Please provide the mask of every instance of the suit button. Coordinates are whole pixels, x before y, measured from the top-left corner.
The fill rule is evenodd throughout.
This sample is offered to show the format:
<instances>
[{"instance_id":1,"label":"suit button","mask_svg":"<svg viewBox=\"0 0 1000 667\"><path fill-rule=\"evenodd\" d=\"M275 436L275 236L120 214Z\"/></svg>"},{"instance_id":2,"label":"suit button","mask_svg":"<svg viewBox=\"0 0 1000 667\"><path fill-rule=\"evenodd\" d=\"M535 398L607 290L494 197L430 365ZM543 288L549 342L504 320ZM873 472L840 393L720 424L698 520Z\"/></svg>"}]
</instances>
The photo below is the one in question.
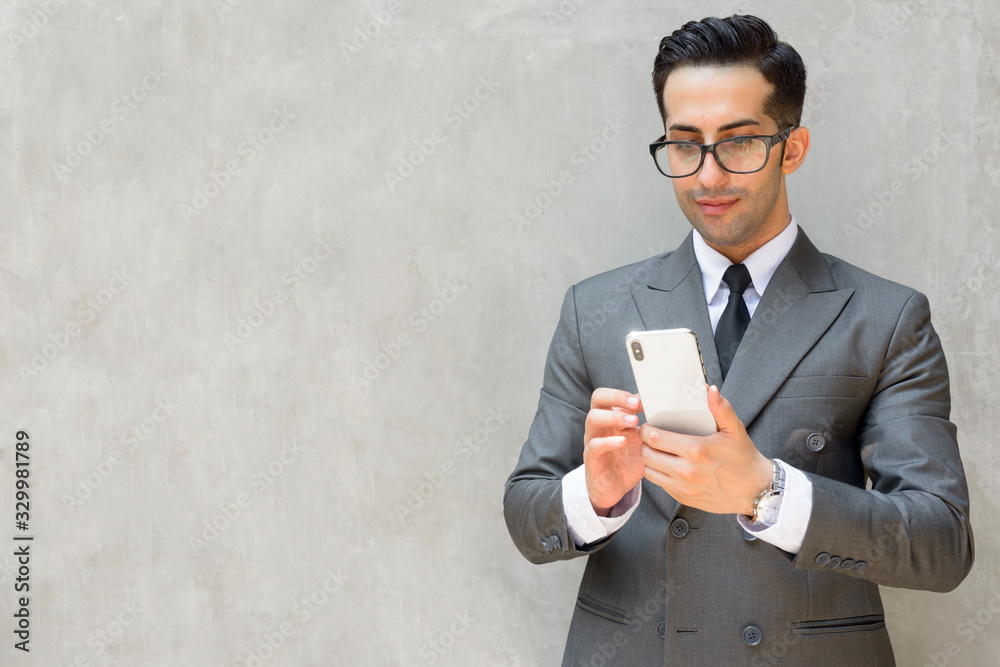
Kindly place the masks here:
<instances>
[{"instance_id":1,"label":"suit button","mask_svg":"<svg viewBox=\"0 0 1000 667\"><path fill-rule=\"evenodd\" d=\"M842 561L840 567L845 570L851 570L855 565L855 560L848 558L843 560Z\"/></svg>"},{"instance_id":2,"label":"suit button","mask_svg":"<svg viewBox=\"0 0 1000 667\"><path fill-rule=\"evenodd\" d=\"M832 569L836 569L840 565L842 561L839 556L831 556L831 557L827 565L828 568Z\"/></svg>"},{"instance_id":3,"label":"suit button","mask_svg":"<svg viewBox=\"0 0 1000 667\"><path fill-rule=\"evenodd\" d=\"M541 541L541 545L544 550L548 553L552 551L552 546L548 538L543 538Z\"/></svg>"},{"instance_id":4,"label":"suit button","mask_svg":"<svg viewBox=\"0 0 1000 667\"><path fill-rule=\"evenodd\" d=\"M742 531L742 536L745 541L750 542L755 541L758 539L756 536L745 529L741 529Z\"/></svg>"},{"instance_id":5,"label":"suit button","mask_svg":"<svg viewBox=\"0 0 1000 667\"><path fill-rule=\"evenodd\" d=\"M552 535L549 539L553 549L557 550L561 548L561 541L558 535Z\"/></svg>"},{"instance_id":6,"label":"suit button","mask_svg":"<svg viewBox=\"0 0 1000 667\"><path fill-rule=\"evenodd\" d=\"M666 630L666 626L664 622L660 622L657 627L657 631L659 635L661 638L665 638Z\"/></svg>"},{"instance_id":7,"label":"suit button","mask_svg":"<svg viewBox=\"0 0 1000 667\"><path fill-rule=\"evenodd\" d=\"M762 635L760 629L755 626L751 625L745 628L742 633L743 641L749 646L756 646L761 643Z\"/></svg>"},{"instance_id":8,"label":"suit button","mask_svg":"<svg viewBox=\"0 0 1000 667\"><path fill-rule=\"evenodd\" d=\"M825 437L819 433L813 433L807 436L806 443L808 448L814 452L819 452L825 447L826 441Z\"/></svg>"},{"instance_id":9,"label":"suit button","mask_svg":"<svg viewBox=\"0 0 1000 667\"><path fill-rule=\"evenodd\" d=\"M830 554L826 553L827 552L822 552L816 556L815 563L820 566L827 565L830 561Z\"/></svg>"},{"instance_id":10,"label":"suit button","mask_svg":"<svg viewBox=\"0 0 1000 667\"><path fill-rule=\"evenodd\" d=\"M858 572L862 572L867 569L868 565L866 561L857 561L854 565L854 570Z\"/></svg>"},{"instance_id":11,"label":"suit button","mask_svg":"<svg viewBox=\"0 0 1000 667\"><path fill-rule=\"evenodd\" d=\"M682 518L677 518L670 524L670 531L676 538L683 538L689 533L689 525L687 521Z\"/></svg>"}]
</instances>

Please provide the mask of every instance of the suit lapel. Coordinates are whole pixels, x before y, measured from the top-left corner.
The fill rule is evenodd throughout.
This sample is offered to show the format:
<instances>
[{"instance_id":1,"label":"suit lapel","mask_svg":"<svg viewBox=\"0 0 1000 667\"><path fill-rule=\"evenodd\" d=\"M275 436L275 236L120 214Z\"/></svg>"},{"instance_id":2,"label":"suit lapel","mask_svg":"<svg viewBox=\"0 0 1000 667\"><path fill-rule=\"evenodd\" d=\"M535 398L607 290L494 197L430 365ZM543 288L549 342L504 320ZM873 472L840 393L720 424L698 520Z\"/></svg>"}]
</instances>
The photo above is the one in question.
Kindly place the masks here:
<instances>
[{"instance_id":1,"label":"suit lapel","mask_svg":"<svg viewBox=\"0 0 1000 667\"><path fill-rule=\"evenodd\" d=\"M720 391L729 399L744 425L748 427L802 359L823 335L838 316L853 294L853 289L837 289L825 259L800 228L795 243L774 274L753 316Z\"/></svg>"},{"instance_id":2,"label":"suit lapel","mask_svg":"<svg viewBox=\"0 0 1000 667\"><path fill-rule=\"evenodd\" d=\"M662 259L661 263L652 265L652 269L647 276L638 276L631 286L632 296L646 330L689 328L695 332L703 357L707 378L710 384L721 384L722 377L706 303L701 273L693 250L692 235L690 234L675 251Z\"/></svg>"}]
</instances>

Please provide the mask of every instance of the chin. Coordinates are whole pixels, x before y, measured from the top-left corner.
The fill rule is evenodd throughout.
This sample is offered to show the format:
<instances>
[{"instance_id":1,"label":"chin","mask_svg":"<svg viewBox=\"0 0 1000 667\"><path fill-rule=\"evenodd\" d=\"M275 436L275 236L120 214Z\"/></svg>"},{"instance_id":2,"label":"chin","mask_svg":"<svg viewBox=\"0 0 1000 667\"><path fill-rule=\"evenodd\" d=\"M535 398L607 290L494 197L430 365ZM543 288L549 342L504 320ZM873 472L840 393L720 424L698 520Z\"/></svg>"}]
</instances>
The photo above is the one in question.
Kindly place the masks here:
<instances>
[{"instance_id":1,"label":"chin","mask_svg":"<svg viewBox=\"0 0 1000 667\"><path fill-rule=\"evenodd\" d=\"M728 215L725 219L719 217L707 220L703 217L699 217L698 222L691 224L707 242L716 245L729 245L738 242L738 239L733 238L733 221L727 221Z\"/></svg>"}]
</instances>

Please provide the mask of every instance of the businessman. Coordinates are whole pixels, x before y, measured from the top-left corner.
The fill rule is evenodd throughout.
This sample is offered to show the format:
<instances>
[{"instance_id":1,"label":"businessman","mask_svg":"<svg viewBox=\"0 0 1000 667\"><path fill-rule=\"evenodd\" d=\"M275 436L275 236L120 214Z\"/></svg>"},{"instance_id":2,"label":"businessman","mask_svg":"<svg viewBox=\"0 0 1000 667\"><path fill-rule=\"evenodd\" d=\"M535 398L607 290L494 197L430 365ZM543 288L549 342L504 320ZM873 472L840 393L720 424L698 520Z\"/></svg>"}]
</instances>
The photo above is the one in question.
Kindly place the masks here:
<instances>
[{"instance_id":1,"label":"businessman","mask_svg":"<svg viewBox=\"0 0 1000 667\"><path fill-rule=\"evenodd\" d=\"M537 412L504 496L505 517L513 540L526 559L539 564L586 555L588 560L564 653L563 665L894 665L878 586L947 591L958 586L974 562L967 487L950 413L949 378L925 296L817 251L788 209L786 182L809 154L810 132L800 125L807 75L799 54L756 16L735 16L689 23L661 41L652 76L665 135L649 147L657 169L667 178L693 230L677 250L585 280L568 290L548 355ZM629 331L680 328L696 331L709 381L708 402L719 432L702 437L663 431L644 423L624 341ZM836 220L802 220L803 226L836 224Z\"/></svg>"}]
</instances>

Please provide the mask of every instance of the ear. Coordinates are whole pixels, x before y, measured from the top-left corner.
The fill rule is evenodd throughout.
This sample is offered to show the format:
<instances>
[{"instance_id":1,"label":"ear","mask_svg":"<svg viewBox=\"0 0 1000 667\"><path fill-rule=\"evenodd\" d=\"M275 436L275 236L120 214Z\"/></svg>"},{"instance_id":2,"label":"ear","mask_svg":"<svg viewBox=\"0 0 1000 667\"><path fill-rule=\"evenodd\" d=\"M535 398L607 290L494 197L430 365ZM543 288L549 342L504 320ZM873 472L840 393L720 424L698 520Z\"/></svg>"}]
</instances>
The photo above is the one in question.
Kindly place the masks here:
<instances>
[{"instance_id":1,"label":"ear","mask_svg":"<svg viewBox=\"0 0 1000 667\"><path fill-rule=\"evenodd\" d=\"M805 158L810 146L810 135L808 129L804 127L798 127L793 131L785 142L785 152L781 168L782 174L789 175L798 169L801 165Z\"/></svg>"}]
</instances>

